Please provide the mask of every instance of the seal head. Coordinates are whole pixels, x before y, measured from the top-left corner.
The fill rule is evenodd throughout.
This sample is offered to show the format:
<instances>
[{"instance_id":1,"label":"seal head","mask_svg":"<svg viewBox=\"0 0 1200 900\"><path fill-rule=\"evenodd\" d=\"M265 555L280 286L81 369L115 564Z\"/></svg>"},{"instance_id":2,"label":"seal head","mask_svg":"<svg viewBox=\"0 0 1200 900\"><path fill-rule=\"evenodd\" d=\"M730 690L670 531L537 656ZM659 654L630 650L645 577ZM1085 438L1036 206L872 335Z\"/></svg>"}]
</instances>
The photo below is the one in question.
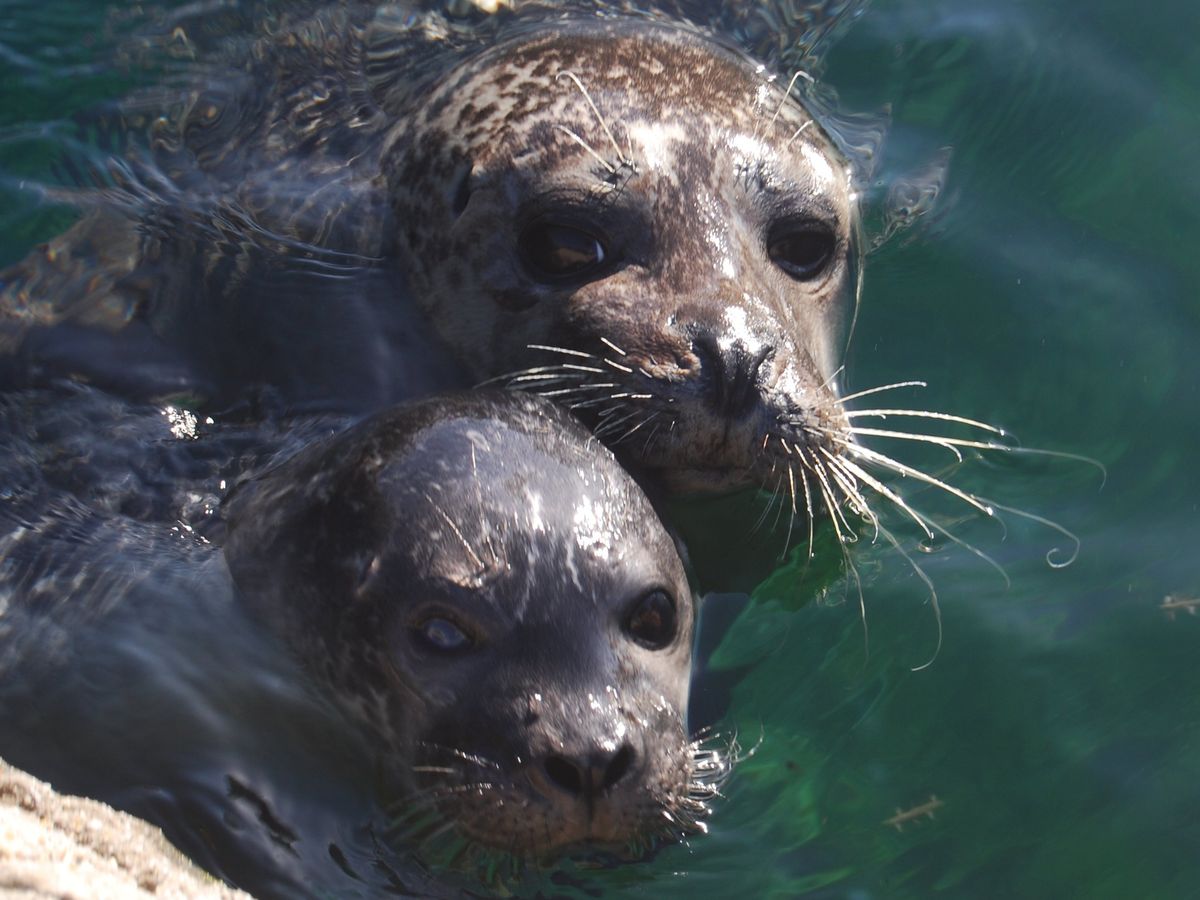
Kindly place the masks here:
<instances>
[{"instance_id":1,"label":"seal head","mask_svg":"<svg viewBox=\"0 0 1200 900\"><path fill-rule=\"evenodd\" d=\"M303 453L233 495L225 558L244 598L380 741L381 751L417 808L435 803L469 839L519 853L538 854L576 843L624 844L681 830L705 811L690 795L693 751L684 727L693 629L693 603L680 554L646 498L605 449L568 415L546 401L505 392L480 392L389 411Z\"/></svg>"},{"instance_id":2,"label":"seal head","mask_svg":"<svg viewBox=\"0 0 1200 900\"><path fill-rule=\"evenodd\" d=\"M676 489L710 491L759 483L778 457L799 447L814 452L842 420L833 385L846 314L856 281L853 200L848 172L832 142L808 112L748 59L687 28L627 21L577 23L518 36L455 68L401 124L383 161L397 225L396 251L429 318L479 380L512 372L511 385L551 395L579 411L603 438Z\"/></svg>"}]
</instances>

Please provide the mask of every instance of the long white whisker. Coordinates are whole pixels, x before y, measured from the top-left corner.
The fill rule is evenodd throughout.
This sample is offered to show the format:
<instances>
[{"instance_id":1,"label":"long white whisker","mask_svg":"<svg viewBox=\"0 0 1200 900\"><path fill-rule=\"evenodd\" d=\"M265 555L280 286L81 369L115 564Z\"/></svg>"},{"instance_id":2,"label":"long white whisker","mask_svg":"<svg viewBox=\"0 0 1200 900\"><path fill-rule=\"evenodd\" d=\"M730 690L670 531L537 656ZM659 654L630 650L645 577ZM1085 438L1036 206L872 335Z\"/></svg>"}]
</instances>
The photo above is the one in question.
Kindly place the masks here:
<instances>
[{"instance_id":1,"label":"long white whisker","mask_svg":"<svg viewBox=\"0 0 1200 900\"><path fill-rule=\"evenodd\" d=\"M781 559L785 558L789 547L794 525L794 521L797 515L796 496L796 490L794 466L790 460L787 463L787 471L789 486L789 492L791 507L791 513L788 520L788 526L783 551L781 555Z\"/></svg>"},{"instance_id":2,"label":"long white whisker","mask_svg":"<svg viewBox=\"0 0 1200 900\"><path fill-rule=\"evenodd\" d=\"M624 164L628 161L596 105L581 81L575 74L569 71L558 72L556 79L563 77L569 77L580 91L594 114L598 122L616 151L618 161Z\"/></svg>"},{"instance_id":3,"label":"long white whisker","mask_svg":"<svg viewBox=\"0 0 1200 900\"><path fill-rule=\"evenodd\" d=\"M774 125L786 104L790 96L792 90L798 80L802 77L811 82L813 81L812 76L802 70L797 70L791 78L780 102L768 125L770 126Z\"/></svg>"},{"instance_id":4,"label":"long white whisker","mask_svg":"<svg viewBox=\"0 0 1200 900\"><path fill-rule=\"evenodd\" d=\"M545 397L554 397L565 396L582 392L610 389L616 386L613 384L584 384L573 387L558 389L551 391L544 391L538 392Z\"/></svg>"},{"instance_id":5,"label":"long white whisker","mask_svg":"<svg viewBox=\"0 0 1200 900\"><path fill-rule=\"evenodd\" d=\"M808 479L805 470L806 466L800 470L802 485L804 490L806 509L808 520L808 559L811 561L814 555L814 522L812 496Z\"/></svg>"},{"instance_id":6,"label":"long white whisker","mask_svg":"<svg viewBox=\"0 0 1200 900\"><path fill-rule=\"evenodd\" d=\"M610 174L615 174L618 169L606 160L581 137L573 131L560 124L554 127L568 136L578 143L581 147L600 163Z\"/></svg>"},{"instance_id":7,"label":"long white whisker","mask_svg":"<svg viewBox=\"0 0 1200 900\"><path fill-rule=\"evenodd\" d=\"M848 470L874 490L900 508L923 530L928 538L932 540L934 536L929 523L922 515L918 513L899 495L854 462L843 457L840 461Z\"/></svg>"},{"instance_id":8,"label":"long white whisker","mask_svg":"<svg viewBox=\"0 0 1200 900\"><path fill-rule=\"evenodd\" d=\"M826 507L829 511L839 542L844 545L848 540L839 522L840 510L839 505L835 501L835 495L824 472L824 467L814 458L811 462L810 469L818 479ZM848 524L843 518L841 525L845 525L845 531L848 535L853 533Z\"/></svg>"},{"instance_id":9,"label":"long white whisker","mask_svg":"<svg viewBox=\"0 0 1200 900\"><path fill-rule=\"evenodd\" d=\"M963 457L955 445L965 443L961 440L943 438L939 436L890 431L880 429L862 428L851 426L849 432L854 435L882 437L913 441L931 444L941 447L954 455L957 462L963 462ZM1001 448L1003 445L994 445L983 442L966 442L966 446L974 446L985 449Z\"/></svg>"},{"instance_id":10,"label":"long white whisker","mask_svg":"<svg viewBox=\"0 0 1200 900\"><path fill-rule=\"evenodd\" d=\"M1056 569L1069 567L1077 558L1081 548L1081 539L1063 526L1047 518L1026 511L996 503L991 500L979 498L995 508L1016 516L1041 524L1061 534L1070 540L1075 546L1064 561L1055 562L1053 556L1063 554L1061 548L1052 548L1045 556L1047 564Z\"/></svg>"},{"instance_id":11,"label":"long white whisker","mask_svg":"<svg viewBox=\"0 0 1200 900\"><path fill-rule=\"evenodd\" d=\"M596 357L592 354L576 350L548 345L534 344L528 344L526 349L540 350L572 356L587 359L595 359Z\"/></svg>"},{"instance_id":12,"label":"long white whisker","mask_svg":"<svg viewBox=\"0 0 1200 900\"><path fill-rule=\"evenodd\" d=\"M1011 580L1003 566L992 557L972 544L960 538L943 526L931 520L930 524L935 530L953 542L979 558L996 570L1004 580L1006 588L1011 588Z\"/></svg>"},{"instance_id":13,"label":"long white whisker","mask_svg":"<svg viewBox=\"0 0 1200 900\"><path fill-rule=\"evenodd\" d=\"M988 516L994 516L994 510L972 495L924 472L896 461L885 455L869 449L853 442L835 437L836 442L847 447L850 454L875 463L883 467L931 485L959 498L964 502Z\"/></svg>"},{"instance_id":14,"label":"long white whisker","mask_svg":"<svg viewBox=\"0 0 1200 900\"><path fill-rule=\"evenodd\" d=\"M1009 434L1002 429L983 422L955 415L922 410L900 409L861 409L844 411L845 416L852 419L859 417L909 417L926 418L952 422L978 428L1000 436Z\"/></svg>"},{"instance_id":15,"label":"long white whisker","mask_svg":"<svg viewBox=\"0 0 1200 900\"><path fill-rule=\"evenodd\" d=\"M943 640L943 630L941 612L936 590L931 579L904 548L900 544L898 540L885 528L881 532L895 550L905 558L919 578L923 581L929 591L931 607L934 613L937 630L937 639L935 649L930 658L924 663L910 669L914 672L926 669L933 663L940 652Z\"/></svg>"},{"instance_id":16,"label":"long white whisker","mask_svg":"<svg viewBox=\"0 0 1200 900\"><path fill-rule=\"evenodd\" d=\"M928 387L927 382L916 380L910 380L889 384L868 389L840 397L839 402L843 404L866 396L904 387L919 387L923 388Z\"/></svg>"},{"instance_id":17,"label":"long white whisker","mask_svg":"<svg viewBox=\"0 0 1200 900\"><path fill-rule=\"evenodd\" d=\"M822 453L826 455L831 470L837 478L844 491L852 492L856 502L860 507L863 514L874 527L875 533L872 539L873 544L878 540L880 523L878 516L870 507L865 497L857 486L857 475L850 466L846 466L845 461L833 456L822 448Z\"/></svg>"}]
</instances>

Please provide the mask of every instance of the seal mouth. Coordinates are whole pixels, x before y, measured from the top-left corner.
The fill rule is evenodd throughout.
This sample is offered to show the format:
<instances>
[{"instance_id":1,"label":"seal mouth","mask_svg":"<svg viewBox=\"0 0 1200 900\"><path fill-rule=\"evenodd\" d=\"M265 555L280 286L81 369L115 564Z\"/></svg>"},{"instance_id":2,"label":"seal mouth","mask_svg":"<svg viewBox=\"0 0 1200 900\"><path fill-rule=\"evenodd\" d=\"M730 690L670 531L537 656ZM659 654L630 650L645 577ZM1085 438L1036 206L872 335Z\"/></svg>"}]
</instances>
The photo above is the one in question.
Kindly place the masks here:
<instances>
[{"instance_id":1,"label":"seal mouth","mask_svg":"<svg viewBox=\"0 0 1200 900\"><path fill-rule=\"evenodd\" d=\"M504 375L487 382L545 397L567 408L588 425L592 432L631 467L649 474L665 489L674 494L725 494L749 488L772 488L772 478L798 459L840 455L851 431L836 391L827 384L808 386L792 377L793 390L774 385L742 386L743 399L736 412L718 403L706 386L705 377L675 379L661 376L636 364L631 353L588 352L566 347L530 344L529 349L547 353L549 363Z\"/></svg>"},{"instance_id":2,"label":"seal mouth","mask_svg":"<svg viewBox=\"0 0 1200 900\"><path fill-rule=\"evenodd\" d=\"M440 763L415 766L420 784L412 795L396 804L397 825L388 831L391 838L416 844L423 853L438 854L432 838L449 833L457 836L460 850L462 841L522 860L543 861L583 853L608 855L627 860L641 858L654 847L707 832L706 820L735 766L756 750L743 751L734 734L707 732L685 741L630 772L630 780L598 790L590 797L564 795L531 761L507 771L492 759L473 753L429 746ZM452 758L463 766L445 765Z\"/></svg>"}]
</instances>

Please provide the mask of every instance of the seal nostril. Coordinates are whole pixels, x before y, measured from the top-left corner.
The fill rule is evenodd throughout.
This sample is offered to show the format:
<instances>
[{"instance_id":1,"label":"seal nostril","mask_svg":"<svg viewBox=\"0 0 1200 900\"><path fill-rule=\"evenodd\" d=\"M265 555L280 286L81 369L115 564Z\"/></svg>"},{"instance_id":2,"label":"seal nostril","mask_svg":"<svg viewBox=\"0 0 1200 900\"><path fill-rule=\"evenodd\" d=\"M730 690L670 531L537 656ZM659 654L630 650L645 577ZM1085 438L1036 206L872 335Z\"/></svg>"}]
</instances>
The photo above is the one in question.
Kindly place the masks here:
<instances>
[{"instance_id":1,"label":"seal nostril","mask_svg":"<svg viewBox=\"0 0 1200 900\"><path fill-rule=\"evenodd\" d=\"M582 793L585 787L583 774L577 766L570 761L560 756L550 756L544 762L543 766L547 775L554 784L572 794L578 795Z\"/></svg>"},{"instance_id":2,"label":"seal nostril","mask_svg":"<svg viewBox=\"0 0 1200 900\"><path fill-rule=\"evenodd\" d=\"M734 417L748 413L755 404L761 384L764 365L774 356L775 350L772 345L762 345L752 348L737 340L721 343L712 333L705 332L695 335L692 343L694 351L701 361L701 371L707 373L707 388L711 405L721 416Z\"/></svg>"},{"instance_id":3,"label":"seal nostril","mask_svg":"<svg viewBox=\"0 0 1200 900\"><path fill-rule=\"evenodd\" d=\"M632 766L634 759L634 752L628 744L624 744L609 762L603 773L600 785L600 790L605 790L613 786L625 776Z\"/></svg>"},{"instance_id":4,"label":"seal nostril","mask_svg":"<svg viewBox=\"0 0 1200 900\"><path fill-rule=\"evenodd\" d=\"M637 756L630 744L623 744L615 753L596 753L586 760L554 755L547 757L542 764L546 775L554 785L568 794L591 801L621 781L633 768Z\"/></svg>"}]
</instances>

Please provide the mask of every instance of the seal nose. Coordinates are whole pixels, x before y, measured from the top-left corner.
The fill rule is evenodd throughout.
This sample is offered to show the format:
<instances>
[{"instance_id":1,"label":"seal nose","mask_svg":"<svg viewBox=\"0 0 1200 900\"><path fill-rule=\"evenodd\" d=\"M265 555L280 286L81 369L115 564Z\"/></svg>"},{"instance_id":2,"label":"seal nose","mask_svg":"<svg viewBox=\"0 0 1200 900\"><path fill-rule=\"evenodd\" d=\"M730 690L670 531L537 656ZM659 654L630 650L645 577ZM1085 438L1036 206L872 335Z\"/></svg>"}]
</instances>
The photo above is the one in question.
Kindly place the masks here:
<instances>
[{"instance_id":1,"label":"seal nose","mask_svg":"<svg viewBox=\"0 0 1200 900\"><path fill-rule=\"evenodd\" d=\"M692 338L693 349L701 363L701 372L706 374L707 399L714 411L724 418L735 418L745 414L753 407L758 396L764 364L775 354L774 346L762 345L751 348L739 340L721 342L712 333L701 333Z\"/></svg>"},{"instance_id":2,"label":"seal nose","mask_svg":"<svg viewBox=\"0 0 1200 900\"><path fill-rule=\"evenodd\" d=\"M612 751L595 751L585 756L549 755L542 762L543 771L554 786L571 796L591 802L615 785L632 770L637 755L631 745L625 743Z\"/></svg>"}]
</instances>

